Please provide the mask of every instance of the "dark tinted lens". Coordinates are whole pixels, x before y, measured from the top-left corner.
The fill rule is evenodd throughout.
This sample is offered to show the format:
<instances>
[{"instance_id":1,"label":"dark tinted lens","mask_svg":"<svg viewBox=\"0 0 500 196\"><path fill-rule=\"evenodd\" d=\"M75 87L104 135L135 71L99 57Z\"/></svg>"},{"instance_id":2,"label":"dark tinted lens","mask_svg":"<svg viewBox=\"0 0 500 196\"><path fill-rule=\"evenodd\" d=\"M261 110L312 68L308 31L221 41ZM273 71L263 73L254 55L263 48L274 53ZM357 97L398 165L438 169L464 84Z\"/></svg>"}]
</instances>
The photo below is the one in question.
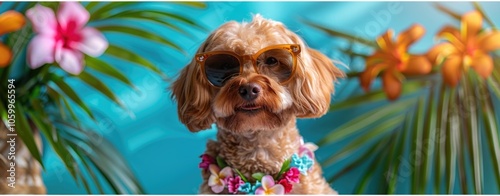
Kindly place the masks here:
<instances>
[{"instance_id":1,"label":"dark tinted lens","mask_svg":"<svg viewBox=\"0 0 500 196\"><path fill-rule=\"evenodd\" d=\"M231 55L225 54L218 54L209 57L205 62L204 69L205 69L205 73L208 79L213 85L218 86L222 86L225 81L230 78L234 76L239 74L240 70L240 65L239 60L235 57Z\"/></svg>"},{"instance_id":2,"label":"dark tinted lens","mask_svg":"<svg viewBox=\"0 0 500 196\"><path fill-rule=\"evenodd\" d=\"M257 61L257 65L260 73L267 75L276 79L281 82L286 81L290 76L292 72L293 68L293 56L288 50L280 49L272 49L264 52L258 56Z\"/></svg>"}]
</instances>

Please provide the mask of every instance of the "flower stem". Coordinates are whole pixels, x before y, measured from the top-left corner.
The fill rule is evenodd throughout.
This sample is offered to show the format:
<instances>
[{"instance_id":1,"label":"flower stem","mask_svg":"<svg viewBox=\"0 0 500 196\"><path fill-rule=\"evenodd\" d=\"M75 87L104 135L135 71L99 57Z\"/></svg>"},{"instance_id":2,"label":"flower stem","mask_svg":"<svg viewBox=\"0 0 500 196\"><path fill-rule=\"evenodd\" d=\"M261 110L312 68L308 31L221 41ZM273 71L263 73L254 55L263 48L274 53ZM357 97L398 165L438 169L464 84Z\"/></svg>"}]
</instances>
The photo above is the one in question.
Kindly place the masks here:
<instances>
[{"instance_id":1,"label":"flower stem","mask_svg":"<svg viewBox=\"0 0 500 196\"><path fill-rule=\"evenodd\" d=\"M440 4L436 3L434 4L437 9L447 14L453 18L459 21L461 20L461 15L455 12Z\"/></svg>"}]
</instances>

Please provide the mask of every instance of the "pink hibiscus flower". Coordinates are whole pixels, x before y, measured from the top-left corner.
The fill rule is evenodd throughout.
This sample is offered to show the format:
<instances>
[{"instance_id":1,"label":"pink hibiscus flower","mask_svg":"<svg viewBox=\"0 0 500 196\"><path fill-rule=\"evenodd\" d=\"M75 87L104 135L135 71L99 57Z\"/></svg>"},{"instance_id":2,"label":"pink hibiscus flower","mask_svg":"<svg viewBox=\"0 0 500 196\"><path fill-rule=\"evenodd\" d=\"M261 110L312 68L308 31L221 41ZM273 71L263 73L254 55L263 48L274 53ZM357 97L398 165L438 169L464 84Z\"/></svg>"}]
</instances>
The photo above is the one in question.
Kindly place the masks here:
<instances>
[{"instance_id":1,"label":"pink hibiscus flower","mask_svg":"<svg viewBox=\"0 0 500 196\"><path fill-rule=\"evenodd\" d=\"M284 193L287 194L291 192L293 188L293 186L289 181L285 179L282 179L277 183L280 184L284 187Z\"/></svg>"},{"instance_id":2,"label":"pink hibiscus flower","mask_svg":"<svg viewBox=\"0 0 500 196\"><path fill-rule=\"evenodd\" d=\"M29 44L27 56L29 65L33 70L47 63L52 63L57 62L61 68L69 73L77 75L83 71L84 65L84 57L83 53L93 57L98 57L108 48L108 42L100 32L93 28L85 26L89 19L90 14L79 2L62 2L57 12L57 18L55 13L49 8L41 5L37 5L27 11L26 15L31 22L36 35Z\"/></svg>"},{"instance_id":3,"label":"pink hibiscus flower","mask_svg":"<svg viewBox=\"0 0 500 196\"><path fill-rule=\"evenodd\" d=\"M216 163L216 160L212 157L210 155L204 154L199 157L203 159L202 160L199 164L199 168L206 169L208 169L209 165L212 164Z\"/></svg>"},{"instance_id":4,"label":"pink hibiscus flower","mask_svg":"<svg viewBox=\"0 0 500 196\"><path fill-rule=\"evenodd\" d=\"M227 180L227 184L229 193L233 193L236 194L240 185L244 184L244 181L238 176L234 177L228 177Z\"/></svg>"},{"instance_id":5,"label":"pink hibiscus flower","mask_svg":"<svg viewBox=\"0 0 500 196\"><path fill-rule=\"evenodd\" d=\"M291 167L288 171L284 173L282 179L285 179L290 182L297 183L299 182L300 172L296 167Z\"/></svg>"}]
</instances>

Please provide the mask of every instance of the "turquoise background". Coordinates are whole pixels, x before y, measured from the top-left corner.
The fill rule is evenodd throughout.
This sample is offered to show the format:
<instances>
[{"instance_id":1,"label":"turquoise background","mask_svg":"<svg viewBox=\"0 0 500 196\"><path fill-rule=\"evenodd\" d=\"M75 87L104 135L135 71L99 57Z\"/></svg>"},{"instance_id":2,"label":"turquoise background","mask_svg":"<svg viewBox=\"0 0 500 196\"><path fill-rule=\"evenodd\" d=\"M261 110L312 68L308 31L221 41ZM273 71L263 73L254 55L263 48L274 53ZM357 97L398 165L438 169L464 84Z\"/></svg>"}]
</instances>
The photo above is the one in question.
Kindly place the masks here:
<instances>
[{"instance_id":1,"label":"turquoise background","mask_svg":"<svg viewBox=\"0 0 500 196\"><path fill-rule=\"evenodd\" d=\"M171 30L149 24L134 24L161 34L179 44L186 52L181 53L162 45L140 39L134 39L118 34L105 34L110 42L120 43L146 58L150 59L169 76L174 78L181 68L185 66L199 46L211 31L227 21L251 21L252 15L259 13L267 18L283 22L287 27L301 36L310 46L323 52L333 59L343 62L346 66L343 70L359 70L362 66L362 62L351 62L336 49L347 45L342 39L333 39L322 32L305 25L301 20L306 19L333 28L371 39L382 33L389 27L393 28L397 33L415 23L421 23L428 31L423 39L412 47L413 52L424 52L435 42L433 35L445 24L457 24L457 22L434 8L431 2L250 2L208 2L206 9L189 8L164 2L144 3L136 8L153 7L179 13L195 20L208 31L185 27L192 35L186 36ZM76 81L70 81L71 86L78 87L78 92L100 120L95 128L99 136L110 140L125 157L148 194L196 194L201 181L198 156L203 153L207 139L214 138L216 131L212 129L194 134L190 132L178 120L175 102L171 100L168 87L171 80L164 81L158 76L144 69L126 62L113 60L116 66L128 76L142 93L136 93L126 86L103 76L104 80L121 99L134 115L130 115L112 103L108 99ZM46 169L43 175L49 194L59 194L86 193L83 187L76 184L51 149L45 148L44 160ZM305 139L313 142L317 141L326 133L365 111L369 107L358 107L351 109L330 113L319 119L298 120L298 126ZM365 170L358 170L350 173L331 185L342 194L350 194L357 183L357 177ZM337 102L346 99L349 94L362 92L357 80L342 80L336 87L338 92L332 101ZM483 7L494 21L500 22L499 3L483 2ZM473 9L471 3L463 2L450 2L442 4L461 13ZM319 149L316 156L321 160L344 143L340 143L325 149ZM330 175L338 171L342 163L326 168ZM491 173L485 167L485 179L492 179ZM376 192L379 188L371 186L368 191ZM495 191L490 187L485 187L487 192ZM362 51L367 49L359 46L356 50Z\"/></svg>"}]
</instances>

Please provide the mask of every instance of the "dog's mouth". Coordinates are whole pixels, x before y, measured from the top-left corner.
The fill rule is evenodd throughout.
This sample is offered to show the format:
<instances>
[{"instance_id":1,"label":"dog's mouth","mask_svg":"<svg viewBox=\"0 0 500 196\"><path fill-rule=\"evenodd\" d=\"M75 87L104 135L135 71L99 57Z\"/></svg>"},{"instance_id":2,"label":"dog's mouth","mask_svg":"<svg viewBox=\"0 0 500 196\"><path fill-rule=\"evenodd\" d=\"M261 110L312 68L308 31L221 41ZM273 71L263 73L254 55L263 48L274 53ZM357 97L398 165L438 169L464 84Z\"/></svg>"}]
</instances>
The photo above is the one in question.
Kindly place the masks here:
<instances>
[{"instance_id":1,"label":"dog's mouth","mask_svg":"<svg viewBox=\"0 0 500 196\"><path fill-rule=\"evenodd\" d=\"M249 112L255 112L261 110L263 107L260 105L258 105L254 103L248 103L246 104L240 105L237 109L238 111Z\"/></svg>"}]
</instances>

